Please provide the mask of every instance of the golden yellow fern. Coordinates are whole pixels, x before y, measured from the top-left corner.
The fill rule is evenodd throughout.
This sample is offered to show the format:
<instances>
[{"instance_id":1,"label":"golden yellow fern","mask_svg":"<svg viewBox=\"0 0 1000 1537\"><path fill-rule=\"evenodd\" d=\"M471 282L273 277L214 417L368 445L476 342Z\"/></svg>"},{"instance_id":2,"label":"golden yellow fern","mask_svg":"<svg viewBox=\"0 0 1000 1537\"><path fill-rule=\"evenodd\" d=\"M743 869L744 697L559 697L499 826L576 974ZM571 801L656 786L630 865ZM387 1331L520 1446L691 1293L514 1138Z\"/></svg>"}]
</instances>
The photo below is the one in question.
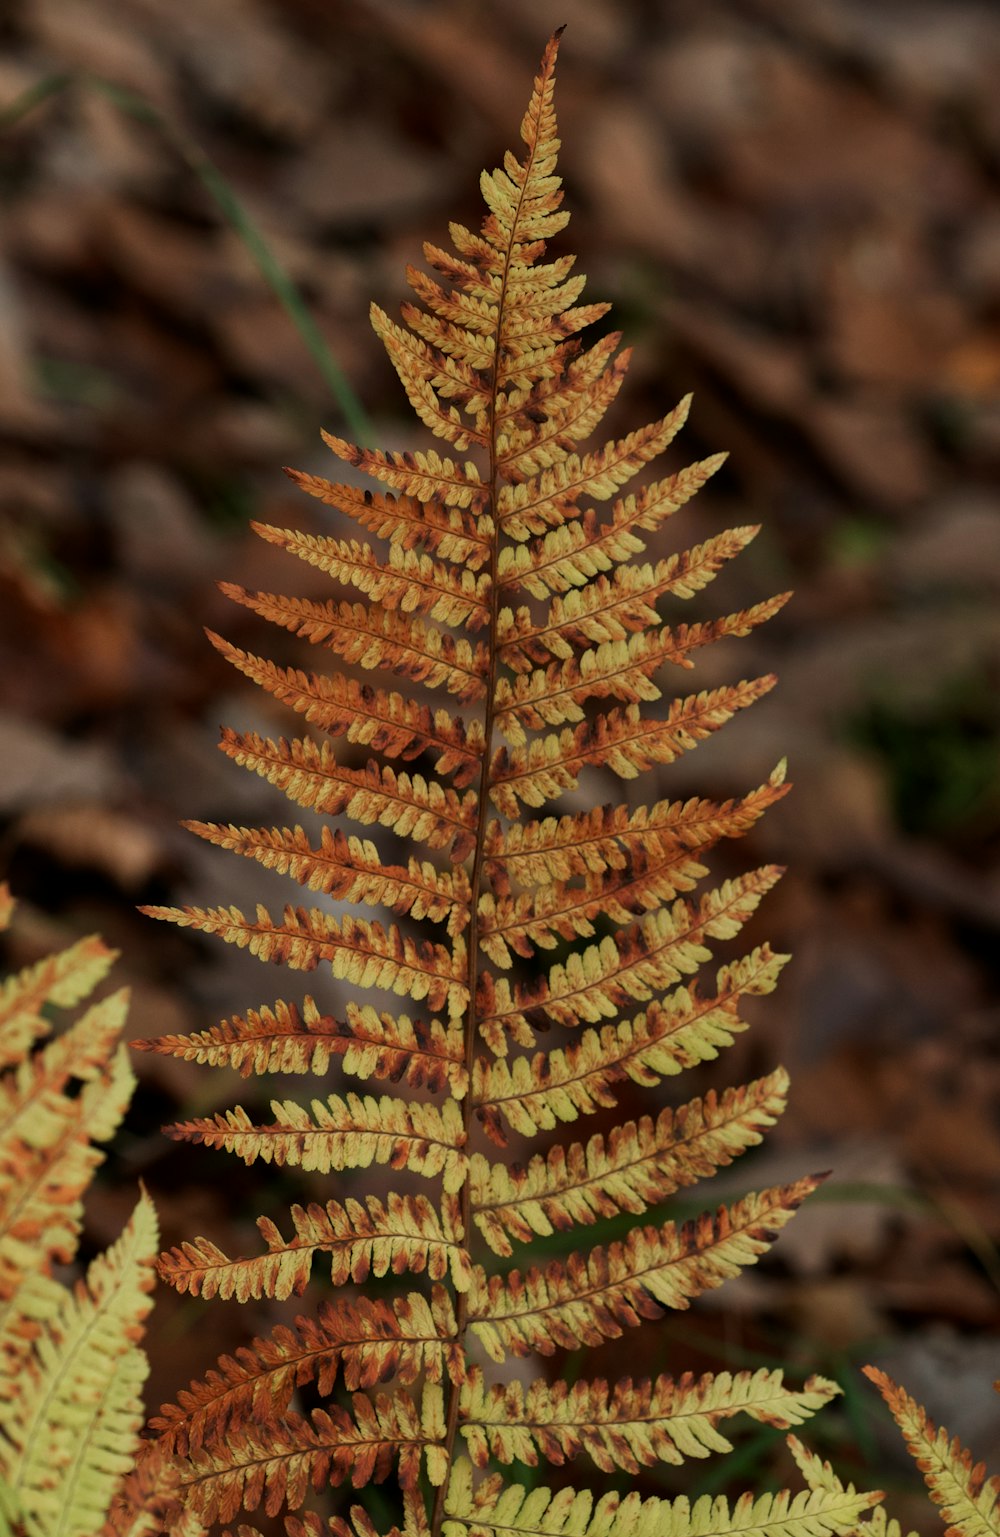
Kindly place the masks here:
<instances>
[{"instance_id":1,"label":"golden yellow fern","mask_svg":"<svg viewBox=\"0 0 1000 1537\"><path fill-rule=\"evenodd\" d=\"M94 1004L35 1052L31 1045L51 1032L45 1010L70 1008L84 1000L104 978L115 956L97 938L89 938L3 981L0 993L0 1179L0 1505L10 1528L26 1537L97 1537L131 1469L143 1418L140 1391L148 1369L140 1343L149 1308L158 1233L153 1205L144 1193L121 1237L70 1290L53 1278L54 1267L74 1260L82 1228L82 1197L103 1155L94 1145L114 1135L135 1086L125 1050L117 1043L126 1013L126 993L119 991ZM0 886L0 927L6 927L13 909L8 889Z\"/></svg>"},{"instance_id":2,"label":"golden yellow fern","mask_svg":"<svg viewBox=\"0 0 1000 1537\"><path fill-rule=\"evenodd\" d=\"M571 256L545 257L562 227L553 93L557 35L548 44L521 129L524 151L481 181L488 212L479 234L452 224L453 251L424 247L434 278L413 269L400 325L375 307L372 321L418 415L449 452L382 452L324 435L335 457L381 484L377 491L291 472L302 489L386 544L257 525L260 537L333 579L327 602L226 586L235 602L358 671L349 674L278 665L212 635L220 654L324 735L274 739L224 730L222 751L309 812L394 834L390 848L343 829L189 823L199 837L289 877L318 901L279 912L185 907L148 911L300 971L326 966L335 978L382 998L265 1003L194 1035L142 1043L146 1048L249 1074L326 1075L332 1066L376 1090L275 1099L268 1121L240 1107L170 1127L171 1136L322 1176L379 1165L421 1177L411 1190L352 1198L332 1179L322 1202L293 1206L287 1223L260 1219L263 1253L241 1258L200 1237L161 1257L160 1275L191 1296L283 1299L303 1293L318 1262L337 1286L398 1277L388 1294L350 1293L221 1362L154 1422L190 1510L208 1523L286 1510L289 1537L351 1532L341 1519L297 1514L313 1487L399 1478L407 1537L504 1531L603 1536L751 1531L789 1537L851 1532L875 1497L828 1486L728 1505L505 1489L495 1476L473 1489L471 1465L590 1457L600 1469L637 1469L729 1447L719 1425L737 1414L778 1426L797 1425L838 1390L817 1377L794 1389L776 1371L647 1381L513 1382L494 1363L597 1344L692 1301L761 1257L818 1179L761 1191L685 1224L664 1219L660 1203L756 1145L785 1105L784 1072L574 1140L541 1143L522 1165L500 1150L615 1105L623 1082L646 1088L716 1055L744 1029L743 1002L772 989L785 959L762 944L702 975L719 944L737 937L781 872L767 865L698 893L714 844L744 834L785 793L784 766L739 800L589 805L591 768L633 779L688 752L772 688L770 675L671 697L663 674L718 638L745 635L779 609L785 595L709 621L666 623L659 605L699 593L757 532L742 526L652 564L632 558L721 465L721 454L624 491L683 428L689 399L655 422L591 450L582 446L617 396L629 360L614 333L584 349L575 335L608 308L584 303ZM608 1220L636 1219L561 1259L544 1256L545 1237ZM389 911L393 922L333 913L331 900ZM416 1016L391 1010L389 993L419 1005ZM360 1537L374 1530L360 1509L351 1518Z\"/></svg>"}]
</instances>

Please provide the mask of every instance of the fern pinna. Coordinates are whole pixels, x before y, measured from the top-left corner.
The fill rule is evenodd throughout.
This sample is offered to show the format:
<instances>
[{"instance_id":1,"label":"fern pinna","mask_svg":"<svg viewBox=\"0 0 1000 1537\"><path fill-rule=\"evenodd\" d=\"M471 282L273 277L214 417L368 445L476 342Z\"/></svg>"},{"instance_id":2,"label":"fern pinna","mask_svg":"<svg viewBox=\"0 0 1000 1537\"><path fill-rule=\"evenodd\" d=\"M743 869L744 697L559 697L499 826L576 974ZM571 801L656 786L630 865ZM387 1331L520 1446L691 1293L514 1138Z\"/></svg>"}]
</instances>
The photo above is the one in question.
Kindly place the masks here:
<instances>
[{"instance_id":1,"label":"fern pinna","mask_svg":"<svg viewBox=\"0 0 1000 1537\"><path fill-rule=\"evenodd\" d=\"M837 1390L818 1378L792 1389L776 1370L621 1382L526 1380L503 1363L606 1342L719 1284L759 1258L817 1181L806 1178L681 1224L642 1215L753 1145L781 1111L787 1083L781 1070L755 1082L512 1161L510 1147L615 1105L622 1082L646 1086L714 1056L742 1029L741 1001L772 989L783 960L764 945L719 969L713 988L689 980L710 957L709 941L735 937L780 873L765 866L692 898L711 845L746 832L784 790L782 769L742 799L559 810L593 765L629 780L674 760L770 690L771 676L690 694L663 705L654 674L722 636L744 635L779 608L781 597L706 623L667 625L656 604L697 593L756 533L744 526L653 564L631 559L722 462L721 454L620 496L625 484L666 449L686 419L687 400L661 420L587 453L578 449L617 396L629 359L613 333L583 350L574 333L605 315L606 304L577 304L584 284L568 255L546 260L546 242L563 228L553 96L557 35L549 42L521 130L526 152L481 181L488 211L479 235L452 224L454 252L424 247L438 279L408 271L417 298L398 325L376 307L372 320L422 422L466 459L358 447L328 435L333 454L386 487L378 493L297 473L296 483L388 546L258 526L261 537L363 594L365 602L313 601L228 587L234 600L355 666L407 679L401 690L277 665L212 637L221 654L326 736L276 740L225 730L222 750L314 814L390 830L423 849L393 862L370 841L326 824L317 842L304 831L192 823L192 831L338 901L391 909L405 924L334 916L328 905L246 915L234 908L149 910L302 971L327 963L336 979L413 1000L420 1019L352 999L335 1019L314 1002L269 1004L194 1036L150 1042L156 1050L256 1074L343 1072L407 1091L278 1100L265 1126L242 1109L173 1126L172 1135L255 1160L327 1174L379 1164L427 1177L432 1193L341 1198L292 1208L288 1225L260 1219L265 1253L234 1259L203 1238L162 1257L161 1276L191 1295L283 1299L303 1291L320 1256L337 1286L360 1287L221 1364L153 1423L180 1459L192 1509L208 1524L251 1510L299 1509L326 1485L399 1479L407 1537L501 1530L581 1534L729 1530L749 1520L747 1509L684 1512L684 1502L602 1499L474 1483L473 1468L589 1456L599 1469L629 1471L729 1447L719 1423L738 1412L779 1427L798 1424ZM810 1536L852 1530L870 1497L820 1487L754 1515L762 1529ZM637 1219L626 1237L532 1265L535 1238L625 1213ZM350 1531L315 1512L287 1518L290 1534ZM306 1382L327 1404L299 1414L292 1396ZM373 753L361 768L329 745L337 737ZM387 1294L364 1283L388 1275L424 1277ZM331 1398L338 1374L351 1399ZM373 1530L359 1508L354 1530Z\"/></svg>"}]
</instances>

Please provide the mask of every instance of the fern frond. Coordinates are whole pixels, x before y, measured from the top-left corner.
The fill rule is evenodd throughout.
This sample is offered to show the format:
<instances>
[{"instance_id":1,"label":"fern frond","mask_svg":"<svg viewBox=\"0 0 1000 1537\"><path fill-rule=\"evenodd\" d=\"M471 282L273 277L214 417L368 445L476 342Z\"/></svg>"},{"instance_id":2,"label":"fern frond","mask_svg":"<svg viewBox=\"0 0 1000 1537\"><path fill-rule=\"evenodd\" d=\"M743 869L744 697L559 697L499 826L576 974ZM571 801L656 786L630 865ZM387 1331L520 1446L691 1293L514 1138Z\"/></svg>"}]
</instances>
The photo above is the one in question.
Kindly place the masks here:
<instances>
[{"instance_id":1,"label":"fern frond","mask_svg":"<svg viewBox=\"0 0 1000 1537\"><path fill-rule=\"evenodd\" d=\"M92 1143L110 1140L126 1111L135 1083L125 1051L116 1045L126 1015L127 995L121 990L88 1009L68 1030L20 1065L0 1083L0 1299L8 1304L25 1276L39 1270L48 1273L54 1263L69 1263L75 1255L82 1219L82 1196L104 1156ZM82 1085L77 1094L68 1092L71 1079Z\"/></svg>"},{"instance_id":2,"label":"fern frond","mask_svg":"<svg viewBox=\"0 0 1000 1537\"><path fill-rule=\"evenodd\" d=\"M227 1442L204 1447L181 1476L186 1499L202 1522L229 1521L242 1509L275 1515L283 1506L298 1509L312 1489L349 1482L355 1488L384 1481L395 1468L401 1487L414 1487L424 1460L431 1484L441 1484L447 1472L440 1453L444 1427L441 1387L428 1383L419 1404L403 1389L393 1395L379 1394L374 1400L359 1392L352 1397L352 1412L338 1406L314 1410L308 1420L293 1414L260 1432L249 1425Z\"/></svg>"},{"instance_id":3,"label":"fern frond","mask_svg":"<svg viewBox=\"0 0 1000 1537\"><path fill-rule=\"evenodd\" d=\"M0 1070L21 1062L32 1043L48 1034L51 1027L41 1012L45 1005L61 1009L71 1008L87 996L106 976L116 954L95 935L77 942L60 953L48 956L0 982ZM0 890L6 897L4 911L9 915L13 907L8 888L4 884Z\"/></svg>"},{"instance_id":4,"label":"fern frond","mask_svg":"<svg viewBox=\"0 0 1000 1537\"><path fill-rule=\"evenodd\" d=\"M425 998L433 1009L449 1004L452 1014L460 1014L467 1000L464 951L460 937L451 950L428 941L413 941L392 924L386 931L381 925L347 917L340 921L318 910L286 907L279 923L260 905L253 920L235 908L140 908L145 915L218 936L239 948L246 948L260 960L279 962L295 970L314 970L322 960L330 963L333 975L364 987L378 987L419 1000Z\"/></svg>"},{"instance_id":5,"label":"fern frond","mask_svg":"<svg viewBox=\"0 0 1000 1537\"><path fill-rule=\"evenodd\" d=\"M454 1343L454 1313L447 1290L436 1283L429 1299L416 1292L391 1300L359 1297L353 1301L321 1302L315 1317L299 1316L291 1328L279 1324L270 1335L238 1350L235 1357L223 1356L207 1376L179 1393L177 1403L164 1405L150 1424L171 1456L197 1455L209 1439L240 1434L246 1426L273 1424L288 1412L295 1389L310 1381L324 1398L332 1392L340 1372L348 1390L368 1389L395 1375L408 1387L424 1374L428 1381L441 1382L443 1371L461 1381L464 1359Z\"/></svg>"},{"instance_id":6,"label":"fern frond","mask_svg":"<svg viewBox=\"0 0 1000 1537\"><path fill-rule=\"evenodd\" d=\"M785 1387L780 1370L762 1370L675 1379L666 1376L634 1383L626 1377L612 1388L603 1380L568 1383L536 1380L525 1388L519 1381L487 1388L481 1371L475 1371L461 1390L461 1427L472 1463L485 1469L491 1455L505 1465L517 1460L535 1467L540 1455L558 1466L584 1451L606 1473L619 1468L634 1474L659 1462L679 1465L684 1459L733 1449L717 1427L720 1420L743 1412L753 1420L783 1429L800 1424L841 1391L836 1385L814 1375L799 1392Z\"/></svg>"},{"instance_id":7,"label":"fern frond","mask_svg":"<svg viewBox=\"0 0 1000 1537\"><path fill-rule=\"evenodd\" d=\"M428 863L410 859L405 867L386 865L375 844L323 827L319 848L313 846L303 828L249 828L187 820L182 825L214 845L255 859L265 867L293 877L299 885L346 902L389 908L398 914L448 924L448 933L455 936L465 928L469 917L470 886L465 870L441 873Z\"/></svg>"},{"instance_id":8,"label":"fern frond","mask_svg":"<svg viewBox=\"0 0 1000 1537\"><path fill-rule=\"evenodd\" d=\"M443 688L465 705L484 697L488 658L484 647L455 637L383 607L344 602L321 602L267 593L251 593L234 583L219 583L222 593L264 618L341 656L346 662L370 670L384 670L434 688Z\"/></svg>"},{"instance_id":9,"label":"fern frond","mask_svg":"<svg viewBox=\"0 0 1000 1537\"><path fill-rule=\"evenodd\" d=\"M836 1491L816 1490L792 1495L786 1490L774 1495L743 1494L732 1507L723 1497L702 1496L692 1504L685 1496L672 1501L654 1497L645 1500L634 1490L624 1497L612 1491L596 1502L588 1490L536 1488L529 1492L518 1486L506 1486L497 1474L473 1488L471 1464L463 1459L456 1463L445 1503L444 1537L544 1537L850 1537L861 1515L881 1496L876 1493L857 1493L851 1488Z\"/></svg>"},{"instance_id":10,"label":"fern frond","mask_svg":"<svg viewBox=\"0 0 1000 1537\"><path fill-rule=\"evenodd\" d=\"M333 1094L323 1100L313 1099L310 1111L294 1101L272 1101L273 1124L258 1127L241 1107L210 1117L177 1123L164 1129L173 1139L195 1142L235 1153L249 1165L258 1160L280 1166L288 1165L325 1173L384 1164L432 1178L441 1177L445 1191L457 1191L465 1182L467 1159L461 1149L465 1139L462 1114L456 1101L449 1098L442 1108L384 1095L379 1098L349 1094L345 1099Z\"/></svg>"},{"instance_id":11,"label":"fern frond","mask_svg":"<svg viewBox=\"0 0 1000 1537\"><path fill-rule=\"evenodd\" d=\"M470 1309L471 1326L492 1360L503 1361L507 1353L552 1355L557 1348L575 1349L621 1336L623 1328L661 1317L665 1308L685 1309L694 1297L721 1284L758 1260L823 1177L818 1175L757 1194L686 1223L634 1229L625 1241L549 1263L544 1269L490 1276L475 1266Z\"/></svg>"},{"instance_id":12,"label":"fern frond","mask_svg":"<svg viewBox=\"0 0 1000 1537\"><path fill-rule=\"evenodd\" d=\"M15 1375L0 1368L0 1470L11 1491L45 1537L88 1537L102 1523L120 1479L129 1469L142 1416L139 1392L147 1371L145 1356L135 1348L150 1302L158 1227L152 1204L144 1194L118 1242L91 1263L86 1278L69 1293L40 1277L28 1277L19 1300L36 1328L30 1352L19 1356Z\"/></svg>"},{"instance_id":13,"label":"fern frond","mask_svg":"<svg viewBox=\"0 0 1000 1537\"><path fill-rule=\"evenodd\" d=\"M528 1244L535 1237L625 1212L639 1215L677 1190L710 1176L762 1140L763 1131L774 1123L783 1110L788 1086L787 1074L781 1069L767 1077L717 1096L714 1091L675 1110L664 1109L655 1121L649 1117L613 1128L606 1139L596 1134L588 1142L554 1146L546 1156L534 1155L527 1167L489 1162L480 1154L473 1154L470 1172L474 1220L493 1252L506 1256L513 1252L511 1239Z\"/></svg>"},{"instance_id":14,"label":"fern frond","mask_svg":"<svg viewBox=\"0 0 1000 1537\"><path fill-rule=\"evenodd\" d=\"M865 1366L865 1373L881 1392L927 1485L933 1500L939 1506L948 1525L946 1537L997 1537L1000 1532L1000 1476L988 1477L984 1463L974 1461L972 1453L942 1427L937 1428L921 1405L884 1373L871 1366Z\"/></svg>"},{"instance_id":15,"label":"fern frond","mask_svg":"<svg viewBox=\"0 0 1000 1537\"><path fill-rule=\"evenodd\" d=\"M257 1223L268 1252L255 1258L233 1260L207 1238L189 1242L160 1256L158 1274L181 1293L245 1301L266 1296L281 1300L304 1292L317 1254L330 1254L332 1284L363 1281L370 1275L425 1273L439 1281L450 1271L456 1290L467 1291L471 1277L459 1211L453 1197L445 1196L438 1211L425 1197L389 1195L385 1204L369 1194L364 1205L354 1200L291 1208L294 1237L286 1240L271 1219L261 1217Z\"/></svg>"},{"instance_id":16,"label":"fern frond","mask_svg":"<svg viewBox=\"0 0 1000 1537\"><path fill-rule=\"evenodd\" d=\"M227 1020L203 1032L133 1041L133 1048L209 1065L231 1067L246 1077L281 1072L325 1076L333 1058L339 1058L344 1071L361 1079L389 1079L440 1092L447 1084L458 1099L463 1095L468 1079L461 1031L434 1019L427 1023L377 1012L369 1005L346 1004L346 1021L321 1014L313 998L306 996L301 1009L283 1002Z\"/></svg>"},{"instance_id":17,"label":"fern frond","mask_svg":"<svg viewBox=\"0 0 1000 1537\"><path fill-rule=\"evenodd\" d=\"M621 778L630 779L656 765L670 763L725 724L736 713L754 703L772 689L776 680L771 675L674 700L664 721L645 719L635 704L597 716L571 730L534 739L527 748L498 749L491 762L491 798L498 811L514 819L521 815L519 801L536 808L578 786L580 772L587 764L608 767Z\"/></svg>"},{"instance_id":18,"label":"fern frond","mask_svg":"<svg viewBox=\"0 0 1000 1537\"><path fill-rule=\"evenodd\" d=\"M746 1028L738 1013L741 998L771 992L787 959L764 946L718 971L716 994L700 999L694 986L677 989L663 1004L655 1004L631 1021L584 1031L578 1043L510 1061L480 1057L474 1062L473 1103L490 1139L502 1146L508 1142L504 1124L527 1137L617 1103L614 1085L627 1081L651 1087L688 1067L713 1059Z\"/></svg>"},{"instance_id":19,"label":"fern frond","mask_svg":"<svg viewBox=\"0 0 1000 1537\"><path fill-rule=\"evenodd\" d=\"M714 844L747 833L786 790L784 764L741 800L657 799L595 807L592 770L632 780L687 753L773 687L770 675L661 700L666 665L688 669L710 643L748 634L780 609L785 594L711 619L682 623L665 606L701 591L757 534L750 524L710 535L694 547L636 565L649 540L720 468L726 455L649 469L683 426L691 397L660 420L587 446L620 391L631 355L615 331L586 346L577 334L608 308L587 298L572 256L547 249L564 224L553 91L558 32L549 41L520 130L524 149L481 179L487 212L479 232L452 223L450 249L427 243L399 322L374 305L370 317L416 414L446 448L431 452L387 452L323 434L334 455L382 486L376 492L291 471L296 484L385 545L255 524L258 535L330 578L332 592L303 598L223 586L250 612L379 680L285 668L212 636L218 650L281 703L348 747L339 763L328 743L223 732L222 751L311 813L387 829L386 847L332 828L188 824L200 836L336 901L389 909L390 926L289 906L281 916L219 907L151 910L300 970L328 963L336 980L426 1001L425 1019L396 1018L354 998L326 1013L313 999L248 1009L205 1031L147 1042L148 1049L243 1072L324 1075L336 1057L347 1075L425 1090L436 1100L328 1093L308 1104L277 1099L267 1126L239 1107L180 1123L172 1135L324 1176L379 1164L436 1182L432 1198L402 1193L291 1207L292 1236L261 1218L264 1254L232 1259L205 1238L161 1257L162 1276L190 1295L284 1300L305 1290L315 1259L329 1255L334 1286L419 1273L435 1284L430 1303L368 1295L276 1333L221 1365L162 1416L161 1432L185 1457L189 1508L206 1520L302 1505L309 1487L385 1478L398 1461L406 1497L401 1537L530 1532L556 1537L704 1537L747 1529L767 1537L847 1537L874 1499L837 1486L760 1502L642 1502L508 1491L489 1478L474 1494L458 1452L464 1434L477 1459L591 1454L600 1468L628 1470L728 1446L717 1424L739 1410L776 1425L797 1424L834 1390L816 1378L796 1393L771 1372L672 1382L522 1386L470 1362L473 1347L493 1361L598 1343L693 1299L759 1259L817 1180L765 1191L686 1224L634 1225L624 1239L531 1269L535 1238L625 1214L636 1219L753 1147L784 1106L785 1073L603 1127L600 1134L525 1152L522 1164L484 1152L614 1106L623 1083L643 1089L717 1055L744 1029L743 999L770 991L786 959L764 945L718 969L714 993L696 980L716 943L735 937L781 872L767 865L697 894ZM395 1379L398 1394L296 1418L291 1394L301 1385L329 1394L340 1372L352 1392ZM287 1537L378 1537L371 1516L355 1506L350 1518L287 1515ZM503 1257L528 1244L523 1270L472 1265L472 1237ZM423 1456L437 1493L426 1509L417 1478ZM422 1417L409 1391L422 1375L429 1394ZM395 772L391 760L434 765L430 774ZM538 1033L574 1032L538 1052ZM549 805L580 789L578 806Z\"/></svg>"},{"instance_id":20,"label":"fern frond","mask_svg":"<svg viewBox=\"0 0 1000 1537\"><path fill-rule=\"evenodd\" d=\"M296 804L325 815L343 814L366 826L378 824L435 848L450 848L455 863L465 858L475 840L476 800L471 792L461 798L455 791L417 774L397 773L390 767L371 762L365 769L350 769L337 763L327 743L317 744L308 739L271 741L254 733L240 734L223 727L220 747L229 757L283 791Z\"/></svg>"}]
</instances>

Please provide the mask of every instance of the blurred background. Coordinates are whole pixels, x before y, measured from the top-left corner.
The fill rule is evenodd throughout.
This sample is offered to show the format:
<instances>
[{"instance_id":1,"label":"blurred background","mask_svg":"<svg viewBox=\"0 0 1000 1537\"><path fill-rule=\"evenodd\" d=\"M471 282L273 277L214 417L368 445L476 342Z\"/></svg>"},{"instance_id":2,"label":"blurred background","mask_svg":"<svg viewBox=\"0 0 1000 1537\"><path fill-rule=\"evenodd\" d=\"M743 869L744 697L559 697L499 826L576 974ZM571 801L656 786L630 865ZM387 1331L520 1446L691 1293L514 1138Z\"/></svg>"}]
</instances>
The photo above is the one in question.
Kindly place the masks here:
<instances>
[{"instance_id":1,"label":"blurred background","mask_svg":"<svg viewBox=\"0 0 1000 1537\"><path fill-rule=\"evenodd\" d=\"M428 444L366 320L370 298L394 312L423 239L444 242L449 218L479 224L478 175L512 145L545 37L566 21L557 94L571 225L563 239L636 354L606 437L652 419L693 389L693 415L666 469L727 447L728 465L652 546L659 555L738 522L765 525L749 551L707 591L698 613L718 614L792 587L796 597L764 631L701 659L693 687L776 669L781 687L718 738L663 773L656 795L731 795L757 786L786 753L795 788L749 839L713 860L720 874L773 858L791 867L750 932L796 958L726 1061L670 1087L674 1100L786 1063L792 1103L764 1149L683 1205L682 1215L736 1192L828 1167L834 1176L761 1267L661 1328L607 1347L586 1371L715 1370L767 1363L836 1375L846 1396L809 1427L809 1441L850 1475L893 1489L899 1515L935 1531L896 1437L858 1366L877 1360L986 1457L1000 1433L1000 1015L1000 609L1000 9L968 0L507 0L501 5L407 0L6 0L0 27L0 862L21 903L5 960L17 966L92 928L122 948L136 1036L198 1030L282 991L254 962L157 926L134 911L138 902L294 900L288 889L178 830L181 816L251 823L290 817L214 749L219 723L290 731L292 719L254 699L203 640L202 625L271 653L274 637L217 593L216 580L322 595L322 584L252 538L247 520L329 527L280 472L282 463L335 476L319 427L397 447ZM205 1069L143 1055L129 1126L90 1201L89 1244L99 1248L119 1229L141 1175L157 1197L167 1244L205 1232L232 1254L258 1251L252 1218L320 1188L167 1143L161 1123L235 1102L234 1084ZM153 1406L206 1367L206 1328L218 1352L296 1312L162 1298L151 1338ZM643 1488L712 1491L787 1478L780 1435L758 1427L728 1461L641 1480ZM266 1103L268 1085L249 1085L243 1103Z\"/></svg>"}]
</instances>

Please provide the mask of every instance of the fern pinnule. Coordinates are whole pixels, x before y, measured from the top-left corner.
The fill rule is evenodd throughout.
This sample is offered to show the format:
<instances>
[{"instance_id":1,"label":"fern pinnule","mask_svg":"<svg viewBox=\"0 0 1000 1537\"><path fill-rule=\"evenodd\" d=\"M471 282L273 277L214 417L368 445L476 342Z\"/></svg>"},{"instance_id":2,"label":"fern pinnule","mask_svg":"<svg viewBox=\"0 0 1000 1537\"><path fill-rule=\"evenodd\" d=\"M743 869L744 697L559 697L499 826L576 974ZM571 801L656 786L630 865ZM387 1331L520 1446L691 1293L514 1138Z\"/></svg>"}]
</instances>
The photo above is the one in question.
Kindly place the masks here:
<instances>
[{"instance_id":1,"label":"fern pinnule","mask_svg":"<svg viewBox=\"0 0 1000 1537\"><path fill-rule=\"evenodd\" d=\"M149 1049L250 1074L347 1075L378 1091L274 1099L269 1122L241 1107L180 1122L171 1135L320 1178L381 1165L411 1186L356 1198L337 1181L284 1222L260 1218L263 1254L232 1257L204 1237L161 1257L161 1276L188 1295L285 1300L304 1291L317 1264L362 1293L276 1330L190 1387L155 1423L176 1459L188 1507L207 1522L234 1520L240 1510L285 1511L288 1537L373 1537L371 1517L294 1514L321 1485L399 1480L405 1537L461 1537L503 1530L599 1537L757 1530L764 1537L819 1537L852 1531L875 1497L832 1487L723 1505L506 1489L493 1477L474 1489L470 1462L590 1459L601 1469L636 1470L728 1447L718 1423L740 1414L772 1425L796 1425L838 1390L818 1377L791 1389L777 1371L635 1381L514 1384L498 1363L598 1345L690 1302L759 1260L819 1179L754 1193L684 1224L663 1219L662 1203L752 1148L783 1109L784 1072L559 1143L546 1136L721 1053L745 1027L745 1000L772 990L785 959L759 942L700 977L719 945L740 935L782 872L770 864L702 886L716 844L748 833L786 791L784 764L741 799L589 804L593 770L633 780L688 753L771 690L770 673L669 698L667 676L716 640L747 635L778 612L787 594L687 625L661 607L700 593L758 532L742 525L671 556L638 563L651 536L721 468L719 454L627 490L684 427L691 401L592 450L583 445L618 397L630 358L614 332L585 347L576 335L608 307L580 302L584 281L546 245L562 228L553 93L558 34L548 44L521 131L526 152L482 179L487 211L480 233L452 224L453 253L429 244L399 324L375 306L371 317L414 409L447 451L379 451L323 434L333 456L379 483L377 491L290 471L300 489L353 521L358 538L255 525L258 536L338 584L325 601L225 587L236 604L361 675L279 665L214 635L211 642L236 668L325 736L284 739L223 730L222 751L312 815L381 830L369 840L344 829L189 823L196 835L317 893L312 909L156 908L153 915L216 936L267 959L421 1005L397 1016L383 1000L273 1001L193 1035L143 1043ZM394 922L331 913L332 900L390 912ZM583 1235L607 1217L635 1219L623 1236ZM554 1231L580 1235L565 1260L544 1253ZM536 1143L518 1163L505 1150L517 1136Z\"/></svg>"},{"instance_id":2,"label":"fern pinnule","mask_svg":"<svg viewBox=\"0 0 1000 1537\"><path fill-rule=\"evenodd\" d=\"M948 1524L945 1537L997 1537L1000 1532L1000 1475L988 1476L985 1463L975 1461L973 1454L944 1428L936 1426L922 1406L881 1370L867 1365L863 1370L883 1396L935 1503Z\"/></svg>"}]
</instances>

